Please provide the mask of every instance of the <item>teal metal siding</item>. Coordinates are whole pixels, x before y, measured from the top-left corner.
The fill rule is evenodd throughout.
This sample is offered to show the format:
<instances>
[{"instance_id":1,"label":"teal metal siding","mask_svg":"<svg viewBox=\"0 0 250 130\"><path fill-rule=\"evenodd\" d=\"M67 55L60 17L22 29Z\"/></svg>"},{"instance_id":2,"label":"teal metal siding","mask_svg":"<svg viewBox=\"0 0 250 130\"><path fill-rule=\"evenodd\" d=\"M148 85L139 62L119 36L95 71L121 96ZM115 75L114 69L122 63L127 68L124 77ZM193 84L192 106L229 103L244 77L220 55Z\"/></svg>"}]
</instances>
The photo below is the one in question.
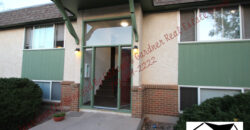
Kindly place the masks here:
<instances>
[{"instance_id":1,"label":"teal metal siding","mask_svg":"<svg viewBox=\"0 0 250 130\"><path fill-rule=\"evenodd\" d=\"M64 60L64 49L50 49L46 50L24 50L23 53L22 75L22 77L28 78L34 80L63 80Z\"/></svg>"},{"instance_id":2,"label":"teal metal siding","mask_svg":"<svg viewBox=\"0 0 250 130\"><path fill-rule=\"evenodd\" d=\"M250 87L250 41L237 41L239 42L217 43L206 43L184 44L179 44L179 85L191 85L214 86L223 86L246 87Z\"/></svg>"}]
</instances>

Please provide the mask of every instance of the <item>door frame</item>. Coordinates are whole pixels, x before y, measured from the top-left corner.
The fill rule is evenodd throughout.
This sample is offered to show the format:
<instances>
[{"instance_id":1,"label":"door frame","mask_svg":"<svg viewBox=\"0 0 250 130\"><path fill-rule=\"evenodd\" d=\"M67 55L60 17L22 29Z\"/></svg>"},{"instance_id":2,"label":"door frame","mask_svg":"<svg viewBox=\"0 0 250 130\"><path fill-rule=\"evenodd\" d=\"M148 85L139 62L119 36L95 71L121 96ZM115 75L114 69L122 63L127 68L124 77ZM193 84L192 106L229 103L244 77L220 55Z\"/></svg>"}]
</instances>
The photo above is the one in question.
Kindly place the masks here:
<instances>
[{"instance_id":1,"label":"door frame","mask_svg":"<svg viewBox=\"0 0 250 130\"><path fill-rule=\"evenodd\" d=\"M121 98L121 90L120 86L121 76L121 55L122 47L131 47L131 63L130 68L131 66L131 71L133 71L133 64L132 66L133 60L132 54L133 40L134 40L133 35L133 28L131 31L132 39L131 37L131 42L130 44L112 45L99 45L89 46L85 46L85 27L86 23L91 22L104 21L117 20L126 19L130 19L131 21L131 16L129 15L126 16L113 17L109 17L103 18L84 20L82 22L82 33L81 52L82 50L81 57L81 64L80 79L79 104L79 108L91 109L95 109L94 105L95 81L95 62L96 48L113 47L118 47L118 79L117 104L117 108L115 109L109 109L109 110L121 112L131 113L132 103L132 93L131 93L133 82L133 76L131 73L130 98L130 110L120 108ZM85 49L87 49L88 48L92 48L92 56L91 83L91 100L90 105L83 105L83 96L82 94L84 86L84 65Z\"/></svg>"}]
</instances>

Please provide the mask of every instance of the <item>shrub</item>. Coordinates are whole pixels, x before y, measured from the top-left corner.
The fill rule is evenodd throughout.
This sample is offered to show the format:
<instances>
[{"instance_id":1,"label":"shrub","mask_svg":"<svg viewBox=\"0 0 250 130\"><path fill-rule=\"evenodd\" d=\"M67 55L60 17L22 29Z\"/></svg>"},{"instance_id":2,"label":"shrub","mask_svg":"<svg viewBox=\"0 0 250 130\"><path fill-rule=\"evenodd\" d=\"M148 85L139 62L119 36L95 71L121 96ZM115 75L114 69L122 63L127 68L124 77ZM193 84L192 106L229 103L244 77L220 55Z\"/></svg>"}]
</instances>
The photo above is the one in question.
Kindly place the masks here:
<instances>
[{"instance_id":1,"label":"shrub","mask_svg":"<svg viewBox=\"0 0 250 130\"><path fill-rule=\"evenodd\" d=\"M215 98L209 99L204 102L199 106L195 105L191 108L187 109L181 114L176 126L175 125L175 130L186 130L186 122L189 121L229 121L233 122L235 118L239 120L237 121L243 121L244 123L244 129L249 130L250 130L250 93L244 93L246 94L241 94L233 96L225 96L221 98Z\"/></svg>"},{"instance_id":2,"label":"shrub","mask_svg":"<svg viewBox=\"0 0 250 130\"><path fill-rule=\"evenodd\" d=\"M52 116L54 117L64 117L65 115L65 113L63 112L59 112L61 113L57 113Z\"/></svg>"},{"instance_id":3,"label":"shrub","mask_svg":"<svg viewBox=\"0 0 250 130\"><path fill-rule=\"evenodd\" d=\"M3 130L13 130L20 129L22 126L27 124L31 122L35 117L38 112L39 112L42 101L42 91L38 85L28 79L12 78L0 78L0 129Z\"/></svg>"}]
</instances>

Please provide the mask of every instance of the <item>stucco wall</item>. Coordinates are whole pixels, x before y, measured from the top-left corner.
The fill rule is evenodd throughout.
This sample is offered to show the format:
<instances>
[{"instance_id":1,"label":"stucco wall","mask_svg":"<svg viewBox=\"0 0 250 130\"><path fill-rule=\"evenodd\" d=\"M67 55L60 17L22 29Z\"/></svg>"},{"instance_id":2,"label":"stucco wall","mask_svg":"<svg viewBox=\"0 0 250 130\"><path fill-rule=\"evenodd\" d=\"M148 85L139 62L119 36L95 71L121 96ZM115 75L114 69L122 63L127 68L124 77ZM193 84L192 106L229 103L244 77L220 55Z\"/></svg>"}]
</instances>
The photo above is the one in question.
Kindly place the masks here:
<instances>
[{"instance_id":1,"label":"stucco wall","mask_svg":"<svg viewBox=\"0 0 250 130\"><path fill-rule=\"evenodd\" d=\"M140 52L141 52L148 49L148 44L151 45L155 45L156 42L161 42L158 40L162 40L163 44L159 47L147 55L140 59L141 64L149 59L153 57L155 58L156 63L152 63L152 61L151 60L151 65L142 71L141 76L142 80L142 84L154 84L158 85L171 84L177 84L178 80L178 45L177 40L178 42L178 37L175 38L167 41L164 36L166 34L170 35L170 33L172 33L177 30L178 22L178 14L177 10L172 12L167 12L144 14L143 21L143 41L142 48L140 48Z\"/></svg>"},{"instance_id":2,"label":"stucco wall","mask_svg":"<svg viewBox=\"0 0 250 130\"><path fill-rule=\"evenodd\" d=\"M1 30L0 33L0 56L1 54L0 63L0 77L21 77L22 65L23 47L24 39L24 35L25 29L23 28L18 28L20 29Z\"/></svg>"},{"instance_id":3,"label":"stucco wall","mask_svg":"<svg viewBox=\"0 0 250 130\"><path fill-rule=\"evenodd\" d=\"M64 44L65 50L64 68L64 81L75 81L76 83L80 83L80 72L81 58L81 54L75 54L75 50L76 48L80 48L75 42L74 38L71 36L65 24ZM80 20L76 20L78 21L72 23L78 36L79 36L80 42L81 44L81 37L80 39L81 33L81 28Z\"/></svg>"}]
</instances>

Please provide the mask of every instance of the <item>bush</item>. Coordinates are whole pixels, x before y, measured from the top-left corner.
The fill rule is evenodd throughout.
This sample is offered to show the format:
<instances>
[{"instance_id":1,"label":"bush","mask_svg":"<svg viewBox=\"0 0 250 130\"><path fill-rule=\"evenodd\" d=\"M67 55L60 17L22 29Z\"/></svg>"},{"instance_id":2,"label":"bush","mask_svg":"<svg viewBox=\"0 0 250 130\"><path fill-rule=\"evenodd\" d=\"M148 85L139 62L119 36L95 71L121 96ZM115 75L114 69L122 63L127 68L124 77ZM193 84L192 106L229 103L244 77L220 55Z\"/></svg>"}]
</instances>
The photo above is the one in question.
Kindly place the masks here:
<instances>
[{"instance_id":1,"label":"bush","mask_svg":"<svg viewBox=\"0 0 250 130\"><path fill-rule=\"evenodd\" d=\"M244 93L246 94L241 94L233 96L225 96L221 98L213 98L208 100L204 102L199 106L195 105L191 108L187 109L181 114L176 126L175 125L175 130L186 130L186 122L189 121L229 121L233 122L236 118L239 121L243 121L244 123L244 129L249 130L250 130L250 93Z\"/></svg>"},{"instance_id":2,"label":"bush","mask_svg":"<svg viewBox=\"0 0 250 130\"><path fill-rule=\"evenodd\" d=\"M34 82L27 79L13 78L0 78L0 129L3 130L13 130L20 129L22 126L27 124L31 122L39 112L42 101L42 91L39 86L34 83Z\"/></svg>"},{"instance_id":3,"label":"bush","mask_svg":"<svg viewBox=\"0 0 250 130\"><path fill-rule=\"evenodd\" d=\"M64 117L65 115L65 113L63 112L59 112L61 113L57 113L52 116L54 117Z\"/></svg>"}]
</instances>

